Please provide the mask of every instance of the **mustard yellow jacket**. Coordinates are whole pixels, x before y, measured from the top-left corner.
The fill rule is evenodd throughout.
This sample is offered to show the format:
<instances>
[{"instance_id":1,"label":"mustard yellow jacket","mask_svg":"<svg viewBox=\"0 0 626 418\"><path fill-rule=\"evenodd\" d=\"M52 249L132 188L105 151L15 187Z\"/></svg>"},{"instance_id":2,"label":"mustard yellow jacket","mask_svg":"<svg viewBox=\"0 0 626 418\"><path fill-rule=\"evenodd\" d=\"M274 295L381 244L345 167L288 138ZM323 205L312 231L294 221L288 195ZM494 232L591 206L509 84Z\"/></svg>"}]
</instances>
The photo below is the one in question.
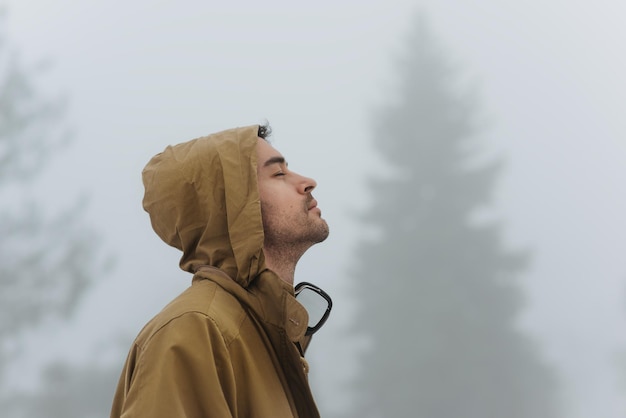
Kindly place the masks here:
<instances>
[{"instance_id":1,"label":"mustard yellow jacket","mask_svg":"<svg viewBox=\"0 0 626 418\"><path fill-rule=\"evenodd\" d=\"M167 148L150 161L143 172L145 191L143 206L149 214L153 228L164 241L182 251L180 267L194 274L191 286L169 304L144 327L132 345L122 372L113 401L111 418L198 418L221 417L298 418L319 417L307 379L308 367L303 357L307 342L305 335L308 319L306 311L295 299L293 288L265 266L263 251L263 231L256 175L256 146L258 125L226 131Z\"/></svg>"}]
</instances>

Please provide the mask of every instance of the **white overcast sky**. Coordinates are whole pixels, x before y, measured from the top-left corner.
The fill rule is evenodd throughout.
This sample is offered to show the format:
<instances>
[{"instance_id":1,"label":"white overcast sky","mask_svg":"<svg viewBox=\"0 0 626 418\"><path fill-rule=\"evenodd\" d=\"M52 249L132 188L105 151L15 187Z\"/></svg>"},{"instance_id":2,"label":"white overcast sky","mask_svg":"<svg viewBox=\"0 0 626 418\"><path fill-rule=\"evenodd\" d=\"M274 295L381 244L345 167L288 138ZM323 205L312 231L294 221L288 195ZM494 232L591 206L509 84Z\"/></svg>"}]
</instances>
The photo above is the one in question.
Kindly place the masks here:
<instances>
[{"instance_id":1,"label":"white overcast sky","mask_svg":"<svg viewBox=\"0 0 626 418\"><path fill-rule=\"evenodd\" d=\"M622 418L626 407L626 386L619 387L614 355L626 347L626 256L626 199L623 184L626 180L626 52L626 3L619 0L529 0L522 2L487 0L293 2L272 0L263 2L74 0L6 0L9 36L26 64L49 58L54 65L40 81L45 92L65 94L69 100L67 123L74 132L75 143L51 163L37 191L52 213L83 192L91 198L86 220L103 235L103 248L117 259L116 267L93 288L71 325L51 325L38 337L49 349L27 352L23 367L59 357L88 362L107 352L111 361L118 360L109 340L119 333L133 334L189 281L177 268L178 254L159 242L142 210L140 171L149 158L167 145L231 127L270 121L275 129L274 142L295 169L318 180L317 200L333 231L328 243L313 249L299 265L299 280L314 281L335 295L335 311L326 335L334 335L346 319L341 313L346 260L359 233L349 214L367 204L363 175L377 171L376 159L369 146L372 111L394 83L393 60L401 52L412 15L421 8L465 79L473 80L482 101L478 110L487 122L486 140L494 154L505 156L508 165L499 185L495 215L505 221L508 243L533 249L535 260L526 280L530 303L522 323L540 340L546 356L557 365L564 377L569 418ZM335 364L349 359L350 349L320 336L316 343L325 382L320 393L339 409L341 401L332 397L345 370ZM33 374L25 373L20 384L27 385Z\"/></svg>"}]
</instances>

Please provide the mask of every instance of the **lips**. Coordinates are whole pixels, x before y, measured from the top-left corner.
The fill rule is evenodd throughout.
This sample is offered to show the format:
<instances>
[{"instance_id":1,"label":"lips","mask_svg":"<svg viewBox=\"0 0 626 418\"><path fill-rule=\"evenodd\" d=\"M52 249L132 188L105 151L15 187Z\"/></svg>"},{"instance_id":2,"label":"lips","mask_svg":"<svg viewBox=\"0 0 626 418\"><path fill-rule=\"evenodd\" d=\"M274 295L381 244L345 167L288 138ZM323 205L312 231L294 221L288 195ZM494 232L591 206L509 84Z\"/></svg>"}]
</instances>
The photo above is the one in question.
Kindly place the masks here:
<instances>
[{"instance_id":1,"label":"lips","mask_svg":"<svg viewBox=\"0 0 626 418\"><path fill-rule=\"evenodd\" d=\"M314 199L313 199L309 202L308 206L308 210L309 210L313 209L317 207L317 201Z\"/></svg>"}]
</instances>

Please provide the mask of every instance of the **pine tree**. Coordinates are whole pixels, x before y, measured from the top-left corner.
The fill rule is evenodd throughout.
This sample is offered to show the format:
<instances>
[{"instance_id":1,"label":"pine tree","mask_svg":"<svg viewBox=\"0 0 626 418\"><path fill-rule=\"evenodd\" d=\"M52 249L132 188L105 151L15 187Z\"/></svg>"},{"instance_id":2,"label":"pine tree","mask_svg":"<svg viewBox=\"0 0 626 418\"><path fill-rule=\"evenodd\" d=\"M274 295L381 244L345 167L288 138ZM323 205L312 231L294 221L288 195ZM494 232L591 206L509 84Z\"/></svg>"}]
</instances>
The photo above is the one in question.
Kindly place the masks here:
<instances>
[{"instance_id":1,"label":"pine tree","mask_svg":"<svg viewBox=\"0 0 626 418\"><path fill-rule=\"evenodd\" d=\"M48 99L39 94L34 81L37 74L36 69L25 69L21 64L18 56L6 40L4 16L0 8L0 408L6 416L23 416L24 404L19 400L38 401L37 395L15 393L6 377L6 368L19 354L24 331L33 330L46 319L68 317L73 311L84 292L97 275L97 269L106 266L97 253L98 246L95 232L81 223L82 205L71 203L64 212L51 215L45 210L46 206L31 185L43 172L43 168L51 155L67 142L68 136L63 120L63 103L57 99ZM61 382L56 382L58 390Z\"/></svg>"},{"instance_id":2,"label":"pine tree","mask_svg":"<svg viewBox=\"0 0 626 418\"><path fill-rule=\"evenodd\" d=\"M394 174L367 180L373 203L361 218L363 225L375 232L374 237L360 242L356 249L351 276L358 312L353 331L370 342L359 356L360 373L354 385L358 399L349 415L355 417L483 418L552 418L557 416L556 382L551 370L542 362L531 341L518 327L516 322L523 306L522 294L518 280L529 263L528 253L504 249L500 225L495 222L476 222L476 214L490 204L502 161L477 164L479 138L472 96L460 93L458 75L433 37L424 17L420 16L416 21L399 68L400 81L395 99L375 113L374 148Z\"/></svg>"}]
</instances>

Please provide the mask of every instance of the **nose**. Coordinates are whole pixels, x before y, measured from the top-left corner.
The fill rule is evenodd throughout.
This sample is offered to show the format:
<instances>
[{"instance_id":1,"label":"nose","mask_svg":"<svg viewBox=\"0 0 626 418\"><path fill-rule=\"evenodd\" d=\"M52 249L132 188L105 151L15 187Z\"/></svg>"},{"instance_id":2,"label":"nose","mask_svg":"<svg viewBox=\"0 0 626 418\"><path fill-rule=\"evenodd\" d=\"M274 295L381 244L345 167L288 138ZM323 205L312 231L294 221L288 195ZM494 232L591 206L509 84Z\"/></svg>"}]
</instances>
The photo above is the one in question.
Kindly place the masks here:
<instances>
[{"instance_id":1,"label":"nose","mask_svg":"<svg viewBox=\"0 0 626 418\"><path fill-rule=\"evenodd\" d=\"M298 191L303 194L310 193L316 188L317 184L315 180L314 179L303 176L298 176L300 177L298 185Z\"/></svg>"}]
</instances>

